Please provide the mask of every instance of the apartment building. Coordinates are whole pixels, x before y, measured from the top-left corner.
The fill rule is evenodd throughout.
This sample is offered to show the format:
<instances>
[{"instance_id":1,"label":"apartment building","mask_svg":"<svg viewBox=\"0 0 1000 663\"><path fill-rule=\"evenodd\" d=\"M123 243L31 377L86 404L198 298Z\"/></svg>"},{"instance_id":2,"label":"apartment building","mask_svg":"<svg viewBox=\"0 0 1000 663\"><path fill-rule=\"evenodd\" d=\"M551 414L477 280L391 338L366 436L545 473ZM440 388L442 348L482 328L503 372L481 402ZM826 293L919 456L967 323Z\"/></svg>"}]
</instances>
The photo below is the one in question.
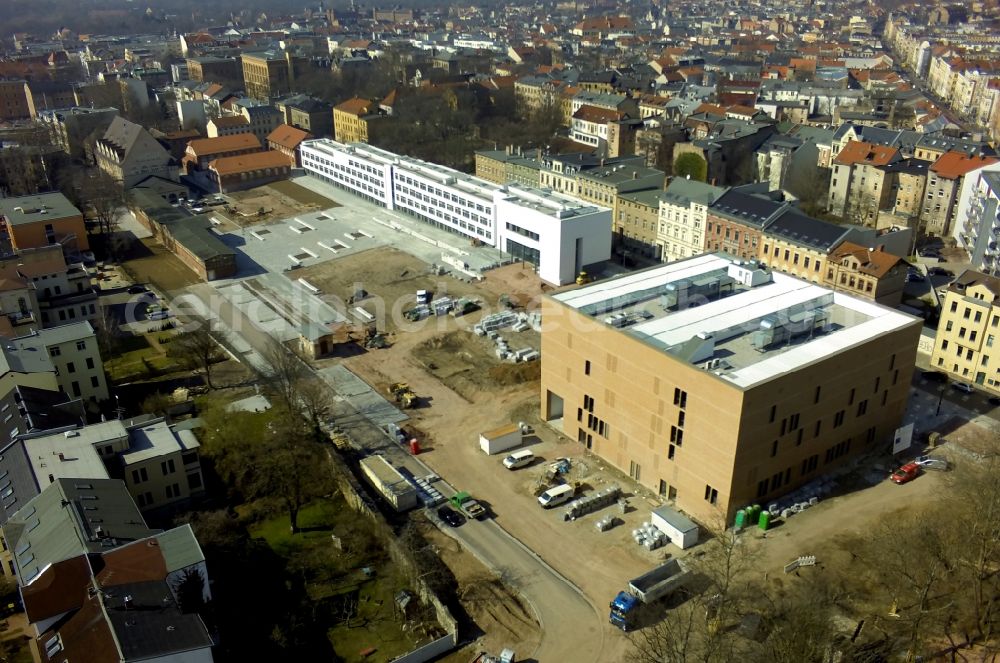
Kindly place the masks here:
<instances>
[{"instance_id":1,"label":"apartment building","mask_svg":"<svg viewBox=\"0 0 1000 663\"><path fill-rule=\"evenodd\" d=\"M211 56L188 57L186 61L189 79L200 82L220 82L237 80L240 75L240 61L234 58L227 58Z\"/></svg>"},{"instance_id":2,"label":"apartment building","mask_svg":"<svg viewBox=\"0 0 1000 663\"><path fill-rule=\"evenodd\" d=\"M704 238L703 252L725 252L732 256L746 260L754 260L759 257L764 243L764 227L788 208L788 204L732 188L717 198L707 211Z\"/></svg>"},{"instance_id":3,"label":"apartment building","mask_svg":"<svg viewBox=\"0 0 1000 663\"><path fill-rule=\"evenodd\" d=\"M330 137L333 133L332 105L327 102L302 94L296 94L275 102L273 106L283 113L283 123L305 131L316 137Z\"/></svg>"},{"instance_id":4,"label":"apartment building","mask_svg":"<svg viewBox=\"0 0 1000 663\"><path fill-rule=\"evenodd\" d=\"M208 138L217 138L221 136L228 136L246 133L251 133L250 123L247 118L241 115L228 115L210 119L206 125L206 134Z\"/></svg>"},{"instance_id":5,"label":"apartment building","mask_svg":"<svg viewBox=\"0 0 1000 663\"><path fill-rule=\"evenodd\" d=\"M373 138L377 129L378 122L386 117L380 109L378 104L373 100L354 97L333 107L333 120L334 136L337 141L344 143L350 143L354 142L369 143Z\"/></svg>"},{"instance_id":6,"label":"apartment building","mask_svg":"<svg viewBox=\"0 0 1000 663\"><path fill-rule=\"evenodd\" d=\"M296 69L293 54L275 49L256 53L242 53L241 58L244 82L247 95L252 98L267 103L273 98L288 94L295 79Z\"/></svg>"},{"instance_id":7,"label":"apartment building","mask_svg":"<svg viewBox=\"0 0 1000 663\"><path fill-rule=\"evenodd\" d=\"M519 147L509 146L502 150L478 150L475 155L476 176L500 185L511 183L529 187L537 187L541 186L542 163L540 150L530 150L526 153Z\"/></svg>"},{"instance_id":8,"label":"apartment building","mask_svg":"<svg viewBox=\"0 0 1000 663\"><path fill-rule=\"evenodd\" d=\"M807 216L795 209L786 208L770 219L764 228L764 234L758 257L768 268L781 271L814 283L822 283L828 256L836 247L848 238L861 234L856 229L829 223Z\"/></svg>"},{"instance_id":9,"label":"apartment building","mask_svg":"<svg viewBox=\"0 0 1000 663\"><path fill-rule=\"evenodd\" d=\"M570 126L570 136L573 141L588 146L601 152L608 152L608 134L610 125L627 117L619 111L586 105L582 105L572 115Z\"/></svg>"},{"instance_id":10,"label":"apartment building","mask_svg":"<svg viewBox=\"0 0 1000 663\"><path fill-rule=\"evenodd\" d=\"M958 245L968 253L970 263L975 270L994 276L1000 276L1000 213L1000 172L994 169L983 168L966 174L959 197L955 228L953 235Z\"/></svg>"},{"instance_id":11,"label":"apartment building","mask_svg":"<svg viewBox=\"0 0 1000 663\"><path fill-rule=\"evenodd\" d=\"M79 320L87 320L93 323L101 316L101 310L92 277L82 262L68 262L59 246L53 245L34 249L25 249L0 260L0 273L13 282L20 281L24 287L31 287L23 306L18 305L17 309L24 314L30 313L30 319L47 327L56 326Z\"/></svg>"},{"instance_id":12,"label":"apartment building","mask_svg":"<svg viewBox=\"0 0 1000 663\"><path fill-rule=\"evenodd\" d=\"M103 135L113 120L118 114L118 110L114 108L69 107L69 108L40 112L39 119L48 129L53 142L61 147L63 151L75 158L83 158L87 150L87 141L94 135Z\"/></svg>"},{"instance_id":13,"label":"apartment building","mask_svg":"<svg viewBox=\"0 0 1000 663\"><path fill-rule=\"evenodd\" d=\"M617 201L614 228L616 239L620 250L636 253L645 257L659 260L662 256L662 248L657 242L661 199L664 194L663 190L653 189L649 190L620 194Z\"/></svg>"},{"instance_id":14,"label":"apartment building","mask_svg":"<svg viewBox=\"0 0 1000 663\"><path fill-rule=\"evenodd\" d=\"M931 358L931 367L949 374L957 380L975 384L993 394L1000 394L1000 352L994 350L1000 332L1000 279L981 272L966 270L949 285L942 304L939 323Z\"/></svg>"},{"instance_id":15,"label":"apartment building","mask_svg":"<svg viewBox=\"0 0 1000 663\"><path fill-rule=\"evenodd\" d=\"M660 198L660 206L658 212L657 244L660 249L662 261L668 262L698 255L704 252L708 208L725 193L727 189L688 179L675 177L670 182Z\"/></svg>"},{"instance_id":16,"label":"apartment building","mask_svg":"<svg viewBox=\"0 0 1000 663\"><path fill-rule=\"evenodd\" d=\"M240 107L239 112L248 122L250 127L250 133L254 135L262 145L266 144L266 140L268 135L284 122L284 114L275 107L267 105L256 105L252 106L244 106Z\"/></svg>"},{"instance_id":17,"label":"apartment building","mask_svg":"<svg viewBox=\"0 0 1000 663\"><path fill-rule=\"evenodd\" d=\"M178 172L177 165L167 149L162 145L143 127L120 117L115 117L111 122L101 138L97 141L95 149L98 166L111 177L120 182L125 189L129 189L148 177L155 176L174 181L178 181Z\"/></svg>"},{"instance_id":18,"label":"apartment building","mask_svg":"<svg viewBox=\"0 0 1000 663\"><path fill-rule=\"evenodd\" d=\"M611 208L615 219L619 219L618 210L619 197L623 194L641 191L663 191L666 177L662 171L633 163L618 163L580 171L577 176L576 196L583 200Z\"/></svg>"},{"instance_id":19,"label":"apartment building","mask_svg":"<svg viewBox=\"0 0 1000 663\"><path fill-rule=\"evenodd\" d=\"M29 100L30 94L25 80L0 80L0 120L5 121L25 119L31 117Z\"/></svg>"},{"instance_id":20,"label":"apartment building","mask_svg":"<svg viewBox=\"0 0 1000 663\"><path fill-rule=\"evenodd\" d=\"M8 340L8 351L19 356L26 366L36 366L43 371L47 361L57 376L60 391L75 398L98 403L110 397L95 330L90 323L86 320L34 331Z\"/></svg>"},{"instance_id":21,"label":"apartment building","mask_svg":"<svg viewBox=\"0 0 1000 663\"><path fill-rule=\"evenodd\" d=\"M449 168L400 155L360 143L347 145L327 139L303 141L300 152L303 169L319 179L352 192L389 209L408 214L434 226L500 249L535 266L541 278L551 283L563 284L572 282L583 267L609 259L612 217L609 209L554 192L510 185L502 186Z\"/></svg>"},{"instance_id":22,"label":"apartment building","mask_svg":"<svg viewBox=\"0 0 1000 663\"><path fill-rule=\"evenodd\" d=\"M902 158L897 148L850 140L834 159L827 207L830 213L856 224L875 226L880 211L889 207L895 202L891 178L884 167L897 162Z\"/></svg>"},{"instance_id":23,"label":"apartment building","mask_svg":"<svg viewBox=\"0 0 1000 663\"><path fill-rule=\"evenodd\" d=\"M768 503L871 450L888 448L906 407L921 325L917 319L882 306L791 277L717 255L701 255L544 298L543 303L541 402L543 419L668 502L702 521L731 523L737 509L753 503Z\"/></svg>"},{"instance_id":24,"label":"apartment building","mask_svg":"<svg viewBox=\"0 0 1000 663\"><path fill-rule=\"evenodd\" d=\"M997 158L974 155L953 151L949 151L939 157L929 168L920 218L927 233L939 236L949 236L953 230L957 209L958 197L961 190L962 181L966 174L1000 162Z\"/></svg>"},{"instance_id":25,"label":"apartment building","mask_svg":"<svg viewBox=\"0 0 1000 663\"><path fill-rule=\"evenodd\" d=\"M909 266L900 257L888 252L882 247L876 248L864 246L850 241L844 241L827 256L825 271L822 283L827 288L874 301L885 306L896 307L901 303Z\"/></svg>"},{"instance_id":26,"label":"apartment building","mask_svg":"<svg viewBox=\"0 0 1000 663\"><path fill-rule=\"evenodd\" d=\"M9 243L14 250L32 249L56 244L60 245L69 257L90 249L82 213L60 192L33 195L0 199L0 239Z\"/></svg>"}]
</instances>

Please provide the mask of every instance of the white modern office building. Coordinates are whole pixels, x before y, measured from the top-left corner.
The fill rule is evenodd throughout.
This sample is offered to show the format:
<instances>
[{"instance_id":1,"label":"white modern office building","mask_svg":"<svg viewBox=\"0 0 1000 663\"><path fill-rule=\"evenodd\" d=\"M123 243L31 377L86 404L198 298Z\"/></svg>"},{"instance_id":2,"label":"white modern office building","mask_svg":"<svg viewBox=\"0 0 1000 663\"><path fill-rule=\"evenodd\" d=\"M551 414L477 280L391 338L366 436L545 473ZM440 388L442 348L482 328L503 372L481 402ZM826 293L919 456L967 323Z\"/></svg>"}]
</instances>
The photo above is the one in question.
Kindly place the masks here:
<instances>
[{"instance_id":1,"label":"white modern office building","mask_svg":"<svg viewBox=\"0 0 1000 663\"><path fill-rule=\"evenodd\" d=\"M586 266L609 260L611 251L611 210L565 195L546 190L499 185L452 169L359 143L344 144L328 139L304 141L299 149L303 168L311 175L389 209L407 214L435 226L497 248L513 257L534 264L542 280L559 285L571 283Z\"/></svg>"}]
</instances>

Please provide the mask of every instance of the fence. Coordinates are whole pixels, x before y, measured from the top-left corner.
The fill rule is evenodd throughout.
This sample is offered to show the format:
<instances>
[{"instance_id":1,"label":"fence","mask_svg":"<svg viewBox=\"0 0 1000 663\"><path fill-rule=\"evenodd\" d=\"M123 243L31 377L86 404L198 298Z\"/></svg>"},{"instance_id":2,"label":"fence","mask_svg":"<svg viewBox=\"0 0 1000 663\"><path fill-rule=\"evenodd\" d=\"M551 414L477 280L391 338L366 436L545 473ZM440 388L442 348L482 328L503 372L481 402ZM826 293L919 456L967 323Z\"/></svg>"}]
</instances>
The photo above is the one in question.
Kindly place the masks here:
<instances>
[{"instance_id":1,"label":"fence","mask_svg":"<svg viewBox=\"0 0 1000 663\"><path fill-rule=\"evenodd\" d=\"M334 477L338 488L350 507L372 521L376 531L376 535L384 544L394 563L405 572L421 600L433 608L437 622L446 631L447 635L424 645L395 660L394 663L422 663L443 654L456 646L458 641L457 622L450 612L421 576L421 571L410 554L398 541L379 511L375 503L341 457L334 450L329 453L334 466Z\"/></svg>"}]
</instances>

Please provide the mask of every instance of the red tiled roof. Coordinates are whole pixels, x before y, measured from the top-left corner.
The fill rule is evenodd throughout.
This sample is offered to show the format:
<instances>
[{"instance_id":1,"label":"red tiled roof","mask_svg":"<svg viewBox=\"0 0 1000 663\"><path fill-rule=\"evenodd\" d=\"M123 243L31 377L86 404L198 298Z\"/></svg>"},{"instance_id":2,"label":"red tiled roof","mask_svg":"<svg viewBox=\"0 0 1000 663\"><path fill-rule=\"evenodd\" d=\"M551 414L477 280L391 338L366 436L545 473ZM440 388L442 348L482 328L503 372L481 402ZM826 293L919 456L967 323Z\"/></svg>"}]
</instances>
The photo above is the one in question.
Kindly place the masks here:
<instances>
[{"instance_id":1,"label":"red tiled roof","mask_svg":"<svg viewBox=\"0 0 1000 663\"><path fill-rule=\"evenodd\" d=\"M376 105L372 100L358 97L354 97L335 106L335 110L358 116L368 115Z\"/></svg>"},{"instance_id":2,"label":"red tiled roof","mask_svg":"<svg viewBox=\"0 0 1000 663\"><path fill-rule=\"evenodd\" d=\"M860 262L857 271L877 278L881 278L888 274L893 268L901 262L901 258L892 254L879 250L873 251L866 247L850 242L844 242L830 253L828 260L834 262L839 262L847 256L852 256Z\"/></svg>"},{"instance_id":3,"label":"red tiled roof","mask_svg":"<svg viewBox=\"0 0 1000 663\"><path fill-rule=\"evenodd\" d=\"M229 175L268 168L278 168L289 165L289 157L277 151L264 151L243 155L220 158L209 162L209 169L216 171L221 176Z\"/></svg>"},{"instance_id":4,"label":"red tiled roof","mask_svg":"<svg viewBox=\"0 0 1000 663\"><path fill-rule=\"evenodd\" d=\"M956 179L975 169L997 163L1000 159L992 157L981 157L974 155L970 156L962 152L949 151L938 158L930 168L940 176L949 179Z\"/></svg>"},{"instance_id":5,"label":"red tiled roof","mask_svg":"<svg viewBox=\"0 0 1000 663\"><path fill-rule=\"evenodd\" d=\"M267 137L268 143L273 143L292 150L296 149L302 141L312 137L310 133L303 130L283 123L270 133Z\"/></svg>"},{"instance_id":6,"label":"red tiled roof","mask_svg":"<svg viewBox=\"0 0 1000 663\"><path fill-rule=\"evenodd\" d=\"M242 133L233 135L192 140L188 145L187 150L198 156L203 156L244 149L260 149L261 145L257 137L249 133Z\"/></svg>"},{"instance_id":7,"label":"red tiled roof","mask_svg":"<svg viewBox=\"0 0 1000 663\"><path fill-rule=\"evenodd\" d=\"M834 164L849 165L860 164L876 166L886 165L892 162L899 153L897 149L888 146L878 145L852 140L843 148L834 160Z\"/></svg>"}]
</instances>

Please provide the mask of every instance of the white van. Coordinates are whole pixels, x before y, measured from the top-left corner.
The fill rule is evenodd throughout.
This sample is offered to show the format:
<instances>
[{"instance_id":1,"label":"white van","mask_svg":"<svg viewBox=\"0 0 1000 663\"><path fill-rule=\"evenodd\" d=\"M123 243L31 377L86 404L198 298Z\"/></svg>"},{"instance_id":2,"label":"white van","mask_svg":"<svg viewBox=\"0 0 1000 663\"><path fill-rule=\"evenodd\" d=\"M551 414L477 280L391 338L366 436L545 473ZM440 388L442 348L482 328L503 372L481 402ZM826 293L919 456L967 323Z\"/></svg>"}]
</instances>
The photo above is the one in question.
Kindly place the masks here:
<instances>
[{"instance_id":1,"label":"white van","mask_svg":"<svg viewBox=\"0 0 1000 663\"><path fill-rule=\"evenodd\" d=\"M514 452L509 455L503 460L503 464L507 469L512 470L524 467L532 463L535 457L532 451L528 449L523 449Z\"/></svg>"},{"instance_id":2,"label":"white van","mask_svg":"<svg viewBox=\"0 0 1000 663\"><path fill-rule=\"evenodd\" d=\"M547 508L557 506L569 500L573 495L574 491L574 487L567 484L566 484L547 489L543 494L538 497L538 502L542 507Z\"/></svg>"}]
</instances>

